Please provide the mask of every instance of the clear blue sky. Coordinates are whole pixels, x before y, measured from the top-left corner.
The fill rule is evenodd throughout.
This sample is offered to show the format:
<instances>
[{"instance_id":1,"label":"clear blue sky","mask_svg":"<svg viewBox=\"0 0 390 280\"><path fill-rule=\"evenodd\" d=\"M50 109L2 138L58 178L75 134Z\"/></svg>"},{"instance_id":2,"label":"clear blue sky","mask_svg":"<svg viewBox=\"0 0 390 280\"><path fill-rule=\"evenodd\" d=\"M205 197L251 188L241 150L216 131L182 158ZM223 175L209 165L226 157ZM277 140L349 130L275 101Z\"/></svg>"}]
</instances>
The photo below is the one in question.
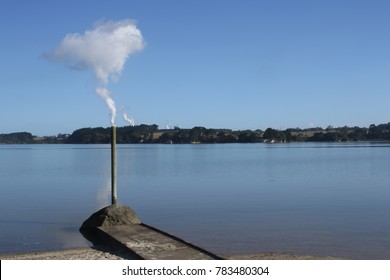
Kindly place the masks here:
<instances>
[{"instance_id":1,"label":"clear blue sky","mask_svg":"<svg viewBox=\"0 0 390 280\"><path fill-rule=\"evenodd\" d=\"M183 0L147 1L143 0L43 1L0 0L0 30L1 34L0 55L0 133L27 131L40 136L71 132L82 127L110 126L109 112L102 99L95 94L96 80L90 71L76 70L43 58L43 54L54 51L68 33L82 33L92 28L97 21L134 19L146 42L144 50L129 57L118 81L108 85L118 109L123 107L138 123L178 126L184 128L203 126L210 128L255 129L322 126L365 126L390 122L390 0L326 0L320 1L282 0ZM118 111L117 126L126 126Z\"/></svg>"}]
</instances>

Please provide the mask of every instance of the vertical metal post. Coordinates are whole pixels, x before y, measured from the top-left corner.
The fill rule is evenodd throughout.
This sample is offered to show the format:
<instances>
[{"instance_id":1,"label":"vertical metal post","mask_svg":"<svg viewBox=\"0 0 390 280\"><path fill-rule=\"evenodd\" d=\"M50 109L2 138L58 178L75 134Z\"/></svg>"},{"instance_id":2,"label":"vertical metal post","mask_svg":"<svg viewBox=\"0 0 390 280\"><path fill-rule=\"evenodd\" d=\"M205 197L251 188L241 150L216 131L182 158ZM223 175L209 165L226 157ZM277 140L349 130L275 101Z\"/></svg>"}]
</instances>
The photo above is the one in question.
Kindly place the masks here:
<instances>
[{"instance_id":1,"label":"vertical metal post","mask_svg":"<svg viewBox=\"0 0 390 280\"><path fill-rule=\"evenodd\" d=\"M117 127L113 126L111 128L111 181L112 197L111 195L112 200L112 204L116 204L117 202L117 197L116 178L116 128Z\"/></svg>"}]
</instances>

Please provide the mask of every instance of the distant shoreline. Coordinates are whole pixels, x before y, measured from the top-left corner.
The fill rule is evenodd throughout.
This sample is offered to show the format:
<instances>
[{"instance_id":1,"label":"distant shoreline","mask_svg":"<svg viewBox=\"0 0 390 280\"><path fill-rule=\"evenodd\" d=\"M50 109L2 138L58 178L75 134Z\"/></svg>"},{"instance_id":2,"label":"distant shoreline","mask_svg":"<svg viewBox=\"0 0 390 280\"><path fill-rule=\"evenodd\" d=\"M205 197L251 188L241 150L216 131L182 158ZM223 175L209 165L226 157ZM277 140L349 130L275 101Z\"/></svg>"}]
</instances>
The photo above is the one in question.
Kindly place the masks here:
<instances>
[{"instance_id":1,"label":"distant shoreline","mask_svg":"<svg viewBox=\"0 0 390 280\"><path fill-rule=\"evenodd\" d=\"M390 141L390 123L377 125L372 124L368 128L364 127L349 127L347 126L335 128L329 125L326 129L320 127L303 129L297 128L291 128L283 130L268 128L264 131L260 129L252 130L214 129L197 126L190 129L176 127L171 129L159 129L157 125L148 125L144 124L135 126L116 127L116 142L119 144L186 144L243 143L262 143L313 142L342 142L365 141ZM108 144L111 140L111 127L105 128L101 127L89 128L76 129L72 134L59 134L55 136L47 136L41 137L32 135L30 132L17 132L5 134L0 134L0 144Z\"/></svg>"}]
</instances>

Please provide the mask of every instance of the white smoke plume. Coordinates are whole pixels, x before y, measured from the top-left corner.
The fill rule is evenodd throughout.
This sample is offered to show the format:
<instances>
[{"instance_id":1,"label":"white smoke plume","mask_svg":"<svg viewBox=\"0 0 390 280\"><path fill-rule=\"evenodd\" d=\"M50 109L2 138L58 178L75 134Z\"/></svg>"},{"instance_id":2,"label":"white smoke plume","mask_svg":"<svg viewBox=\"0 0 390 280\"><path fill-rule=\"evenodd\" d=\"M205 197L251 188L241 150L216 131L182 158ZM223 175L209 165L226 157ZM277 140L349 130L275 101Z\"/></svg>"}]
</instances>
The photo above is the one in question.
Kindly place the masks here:
<instances>
[{"instance_id":1,"label":"white smoke plume","mask_svg":"<svg viewBox=\"0 0 390 280\"><path fill-rule=\"evenodd\" d=\"M111 125L115 125L116 109L114 100L112 99L110 95L111 95L110 91L103 87L97 87L95 90L96 94L103 98L103 99L105 102L111 113Z\"/></svg>"},{"instance_id":2,"label":"white smoke plume","mask_svg":"<svg viewBox=\"0 0 390 280\"><path fill-rule=\"evenodd\" d=\"M135 126L135 120L133 118L129 118L126 112L123 114L123 116L124 120L128 122L130 126Z\"/></svg>"},{"instance_id":3,"label":"white smoke plume","mask_svg":"<svg viewBox=\"0 0 390 280\"><path fill-rule=\"evenodd\" d=\"M123 20L121 21L102 21L96 24L92 30L86 30L84 34L72 33L66 35L59 46L52 52L44 56L50 60L61 62L67 64L70 68L89 70L93 72L100 84L95 91L104 100L111 112L111 124L114 125L116 113L115 105L110 92L106 87L110 81L116 82L122 71L127 58L132 54L143 49L145 45L141 32L132 20Z\"/></svg>"}]
</instances>

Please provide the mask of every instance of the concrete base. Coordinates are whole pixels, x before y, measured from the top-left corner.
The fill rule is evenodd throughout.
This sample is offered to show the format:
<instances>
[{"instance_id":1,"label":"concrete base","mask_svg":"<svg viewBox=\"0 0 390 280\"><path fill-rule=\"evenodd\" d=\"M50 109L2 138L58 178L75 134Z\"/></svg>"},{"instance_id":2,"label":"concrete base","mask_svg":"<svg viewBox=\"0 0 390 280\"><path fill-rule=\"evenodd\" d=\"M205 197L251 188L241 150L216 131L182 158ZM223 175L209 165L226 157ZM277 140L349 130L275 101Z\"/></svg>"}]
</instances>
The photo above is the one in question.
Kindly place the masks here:
<instances>
[{"instance_id":1,"label":"concrete base","mask_svg":"<svg viewBox=\"0 0 390 280\"><path fill-rule=\"evenodd\" d=\"M86 239L90 241L95 245L105 245L114 248L121 248L126 250L136 259L175 260L195 260L222 259L219 257L203 249L174 236L152 227L141 223L140 219L132 209L126 206L118 205L114 204L104 208L91 215L81 226L80 231Z\"/></svg>"},{"instance_id":2,"label":"concrete base","mask_svg":"<svg viewBox=\"0 0 390 280\"><path fill-rule=\"evenodd\" d=\"M223 259L218 256L201 248L169 234L144 224L138 225L126 225L112 226L98 227L97 231L102 240L106 241L106 245L125 248L134 254L138 259L151 260L208 260Z\"/></svg>"}]
</instances>

